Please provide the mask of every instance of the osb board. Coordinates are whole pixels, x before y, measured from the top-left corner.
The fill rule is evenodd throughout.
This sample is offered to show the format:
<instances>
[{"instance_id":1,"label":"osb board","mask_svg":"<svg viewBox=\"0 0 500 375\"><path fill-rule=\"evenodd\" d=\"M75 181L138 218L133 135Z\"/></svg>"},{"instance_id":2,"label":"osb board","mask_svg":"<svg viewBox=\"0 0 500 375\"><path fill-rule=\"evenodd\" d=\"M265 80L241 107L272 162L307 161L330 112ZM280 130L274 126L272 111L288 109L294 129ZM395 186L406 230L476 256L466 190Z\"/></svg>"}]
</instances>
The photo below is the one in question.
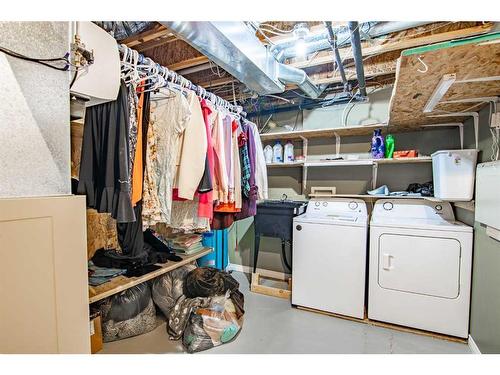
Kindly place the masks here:
<instances>
[{"instance_id":1,"label":"osb board","mask_svg":"<svg viewBox=\"0 0 500 375\"><path fill-rule=\"evenodd\" d=\"M455 121L463 122L467 117L429 117L429 116L442 113L437 107L431 114L424 114L423 109L443 75L455 73L457 81L494 76L500 76L500 44L487 44L472 43L453 46L449 43L435 50L432 46L427 47L427 51L420 54L402 55L398 61L396 80L391 99L389 121L389 125L411 127L425 124L444 123ZM492 82L457 83L451 86L449 91L441 100L451 100L489 96L495 96L500 94L500 81L490 81ZM462 110L476 103L465 103L454 107ZM419 58L427 65L427 71L423 73L417 70L426 70ZM482 40L481 36L475 40Z\"/></svg>"},{"instance_id":2,"label":"osb board","mask_svg":"<svg viewBox=\"0 0 500 375\"><path fill-rule=\"evenodd\" d=\"M79 175L80 164L82 143L83 137L83 129L84 125L80 123L72 121L70 130L71 140L71 177L78 179Z\"/></svg>"},{"instance_id":3,"label":"osb board","mask_svg":"<svg viewBox=\"0 0 500 375\"><path fill-rule=\"evenodd\" d=\"M119 246L116 227L116 222L109 213L99 213L93 209L87 209L87 249L88 259L91 259L95 252L100 248L111 249L115 249L119 250Z\"/></svg>"}]
</instances>

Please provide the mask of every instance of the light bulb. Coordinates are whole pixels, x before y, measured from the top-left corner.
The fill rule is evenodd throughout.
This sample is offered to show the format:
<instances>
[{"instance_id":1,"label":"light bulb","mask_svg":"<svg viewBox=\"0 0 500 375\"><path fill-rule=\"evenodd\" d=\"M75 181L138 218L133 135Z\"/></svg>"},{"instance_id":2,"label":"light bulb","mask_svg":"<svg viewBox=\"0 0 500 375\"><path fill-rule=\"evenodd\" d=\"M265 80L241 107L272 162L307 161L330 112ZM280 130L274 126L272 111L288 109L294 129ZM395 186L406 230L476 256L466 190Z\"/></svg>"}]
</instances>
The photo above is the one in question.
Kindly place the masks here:
<instances>
[{"instance_id":1,"label":"light bulb","mask_svg":"<svg viewBox=\"0 0 500 375\"><path fill-rule=\"evenodd\" d=\"M306 43L304 39L305 38L299 38L296 43L295 46L295 51L297 56L300 57L305 57L306 53Z\"/></svg>"}]
</instances>

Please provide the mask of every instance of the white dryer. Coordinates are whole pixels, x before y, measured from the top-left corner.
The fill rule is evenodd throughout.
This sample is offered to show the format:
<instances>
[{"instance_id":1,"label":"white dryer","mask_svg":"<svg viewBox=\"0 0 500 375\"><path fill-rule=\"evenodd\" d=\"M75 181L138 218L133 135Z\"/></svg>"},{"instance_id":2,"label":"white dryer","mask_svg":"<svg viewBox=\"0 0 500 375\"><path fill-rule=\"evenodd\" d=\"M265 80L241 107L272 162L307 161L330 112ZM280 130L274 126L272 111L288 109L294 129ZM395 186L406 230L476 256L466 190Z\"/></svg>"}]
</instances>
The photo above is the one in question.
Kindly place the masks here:
<instances>
[{"instance_id":1,"label":"white dryer","mask_svg":"<svg viewBox=\"0 0 500 375\"><path fill-rule=\"evenodd\" d=\"M366 273L367 243L367 229L368 221L366 205L364 201L357 199L335 199L333 200L311 200L308 204L306 213L294 218L293 233L292 296L292 304L364 319Z\"/></svg>"},{"instance_id":2,"label":"white dryer","mask_svg":"<svg viewBox=\"0 0 500 375\"><path fill-rule=\"evenodd\" d=\"M425 200L409 199L383 199L377 201L374 207L370 224L370 244L368 314L370 319L392 323L464 338L468 336L469 312L471 281L472 249L472 228L455 220L451 205L447 202L437 203Z\"/></svg>"}]
</instances>

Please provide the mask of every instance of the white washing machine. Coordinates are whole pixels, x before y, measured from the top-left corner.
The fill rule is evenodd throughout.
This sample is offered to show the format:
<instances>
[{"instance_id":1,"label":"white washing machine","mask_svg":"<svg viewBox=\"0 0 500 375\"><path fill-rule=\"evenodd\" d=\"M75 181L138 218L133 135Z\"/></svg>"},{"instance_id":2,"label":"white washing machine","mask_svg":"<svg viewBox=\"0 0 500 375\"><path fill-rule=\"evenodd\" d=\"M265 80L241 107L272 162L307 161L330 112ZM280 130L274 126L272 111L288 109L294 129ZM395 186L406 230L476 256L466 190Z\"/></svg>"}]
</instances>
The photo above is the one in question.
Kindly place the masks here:
<instances>
[{"instance_id":1,"label":"white washing machine","mask_svg":"<svg viewBox=\"0 0 500 375\"><path fill-rule=\"evenodd\" d=\"M360 318L364 318L366 274L367 240L367 232L368 220L365 201L353 199L336 199L334 200L311 200L308 204L306 213L294 218L293 235L292 294L292 304L344 315Z\"/></svg>"},{"instance_id":2,"label":"white washing machine","mask_svg":"<svg viewBox=\"0 0 500 375\"><path fill-rule=\"evenodd\" d=\"M468 336L469 312L471 281L472 249L472 228L455 220L451 205L447 202L437 203L425 200L409 199L384 199L376 201L370 224L370 241L368 318L464 338Z\"/></svg>"}]
</instances>

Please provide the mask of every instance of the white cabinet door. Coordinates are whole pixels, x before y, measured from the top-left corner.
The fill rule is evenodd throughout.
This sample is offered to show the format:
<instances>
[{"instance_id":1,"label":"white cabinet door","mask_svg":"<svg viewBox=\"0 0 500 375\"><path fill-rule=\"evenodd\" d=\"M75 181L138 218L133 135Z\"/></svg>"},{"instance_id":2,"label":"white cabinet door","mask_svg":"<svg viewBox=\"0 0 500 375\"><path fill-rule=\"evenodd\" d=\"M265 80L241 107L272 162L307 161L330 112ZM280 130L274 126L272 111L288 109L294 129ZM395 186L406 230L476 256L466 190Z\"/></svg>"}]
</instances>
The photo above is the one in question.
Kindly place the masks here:
<instances>
[{"instance_id":1,"label":"white cabinet door","mask_svg":"<svg viewBox=\"0 0 500 375\"><path fill-rule=\"evenodd\" d=\"M379 239L378 282L382 288L406 292L453 299L458 297L460 280L460 264L461 248L458 240L447 238L436 238L412 235L382 234Z\"/></svg>"},{"instance_id":2,"label":"white cabinet door","mask_svg":"<svg viewBox=\"0 0 500 375\"><path fill-rule=\"evenodd\" d=\"M84 196L11 199L0 199L0 256L2 269L0 274L0 353L90 353L86 236L86 212Z\"/></svg>"}]
</instances>

